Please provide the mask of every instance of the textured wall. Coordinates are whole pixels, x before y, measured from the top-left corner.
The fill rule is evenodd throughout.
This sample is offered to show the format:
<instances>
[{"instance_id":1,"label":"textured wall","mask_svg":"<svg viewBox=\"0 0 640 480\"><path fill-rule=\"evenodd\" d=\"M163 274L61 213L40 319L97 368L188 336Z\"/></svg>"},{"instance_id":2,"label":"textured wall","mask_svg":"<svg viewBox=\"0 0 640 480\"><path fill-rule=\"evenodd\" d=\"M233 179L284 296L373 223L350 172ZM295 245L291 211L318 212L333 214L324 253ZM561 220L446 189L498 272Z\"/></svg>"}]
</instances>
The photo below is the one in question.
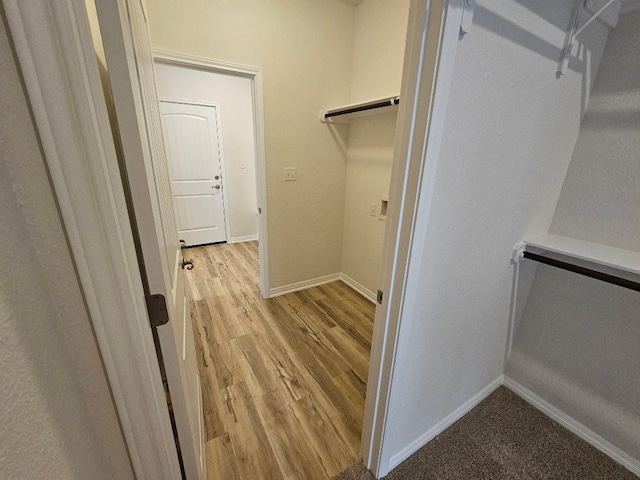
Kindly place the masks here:
<instances>
[{"instance_id":1,"label":"textured wall","mask_svg":"<svg viewBox=\"0 0 640 480\"><path fill-rule=\"evenodd\" d=\"M480 0L476 6L473 28L458 45L441 154L436 174L431 209L427 225L422 194L409 275L392 390L387 444L392 460L400 460L427 439L428 431L502 375L512 280L511 254L513 246L526 235L548 231L579 130L582 114L608 31L597 22L580 39L587 44L581 60L572 60L568 74L556 80L556 72L574 1L522 0L515 2Z\"/></svg>"},{"instance_id":2,"label":"textured wall","mask_svg":"<svg viewBox=\"0 0 640 480\"><path fill-rule=\"evenodd\" d=\"M172 0L156 0L147 2L153 47L219 60L263 68L267 186L270 288L340 272L341 266L346 160L344 146L347 127L332 131L319 121L319 111L333 106L348 103L351 67L354 7L338 1L224 0L179 2ZM284 182L284 167L297 167L297 182Z\"/></svg>"},{"instance_id":3,"label":"textured wall","mask_svg":"<svg viewBox=\"0 0 640 480\"><path fill-rule=\"evenodd\" d=\"M218 103L220 107L221 124L219 128L222 135L223 159L225 168L227 193L229 203L226 207L227 217L230 227L231 237L228 241L234 238L257 235L256 172L252 93L252 83L250 79L161 63L155 65L158 93L160 100L164 98ZM246 167L241 168L242 161Z\"/></svg>"},{"instance_id":4,"label":"textured wall","mask_svg":"<svg viewBox=\"0 0 640 480\"><path fill-rule=\"evenodd\" d=\"M557 234L636 251L640 251L640 222L638 216L638 201L640 194L640 65L638 58L640 52L640 11L621 16L618 27L611 33L575 148L550 231Z\"/></svg>"},{"instance_id":5,"label":"textured wall","mask_svg":"<svg viewBox=\"0 0 640 480\"><path fill-rule=\"evenodd\" d=\"M0 479L133 479L133 474L70 255L26 102L4 28L0 21L0 109L4 113L0 118L0 261L3 266L0 278L0 328L2 332L0 343L0 426Z\"/></svg>"},{"instance_id":6,"label":"textured wall","mask_svg":"<svg viewBox=\"0 0 640 480\"><path fill-rule=\"evenodd\" d=\"M640 401L640 295L635 292L548 267L539 267L516 335L506 374L640 461ZM640 47L640 11L622 16L618 27L611 31L551 227L550 232L640 252L640 220L637 215L640 195L640 65L637 58Z\"/></svg>"},{"instance_id":7,"label":"textured wall","mask_svg":"<svg viewBox=\"0 0 640 480\"><path fill-rule=\"evenodd\" d=\"M381 198L388 196L393 156L397 111L352 119L349 131L348 144L342 261L342 272L371 292L377 290L386 223L370 215L370 205L374 204L378 215L380 211ZM409 0L366 0L356 8L351 93L351 100L354 102L400 94Z\"/></svg>"}]
</instances>

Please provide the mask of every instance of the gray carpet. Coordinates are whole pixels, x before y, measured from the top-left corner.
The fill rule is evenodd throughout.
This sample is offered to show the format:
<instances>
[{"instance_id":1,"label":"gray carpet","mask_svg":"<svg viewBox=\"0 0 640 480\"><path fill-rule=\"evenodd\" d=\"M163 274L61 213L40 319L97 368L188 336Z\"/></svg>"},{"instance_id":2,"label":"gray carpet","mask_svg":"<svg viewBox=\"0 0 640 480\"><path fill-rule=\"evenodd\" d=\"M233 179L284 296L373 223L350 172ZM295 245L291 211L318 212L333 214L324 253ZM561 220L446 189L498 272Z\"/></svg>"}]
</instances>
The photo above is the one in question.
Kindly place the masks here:
<instances>
[{"instance_id":1,"label":"gray carpet","mask_svg":"<svg viewBox=\"0 0 640 480\"><path fill-rule=\"evenodd\" d=\"M520 479L539 479L614 480L638 479L635 475L528 404L506 388L500 387L470 412L432 441L419 450L386 476L384 480L410 480L489 479L493 480ZM374 480L374 476L360 463L356 463L334 478L334 480Z\"/></svg>"}]
</instances>

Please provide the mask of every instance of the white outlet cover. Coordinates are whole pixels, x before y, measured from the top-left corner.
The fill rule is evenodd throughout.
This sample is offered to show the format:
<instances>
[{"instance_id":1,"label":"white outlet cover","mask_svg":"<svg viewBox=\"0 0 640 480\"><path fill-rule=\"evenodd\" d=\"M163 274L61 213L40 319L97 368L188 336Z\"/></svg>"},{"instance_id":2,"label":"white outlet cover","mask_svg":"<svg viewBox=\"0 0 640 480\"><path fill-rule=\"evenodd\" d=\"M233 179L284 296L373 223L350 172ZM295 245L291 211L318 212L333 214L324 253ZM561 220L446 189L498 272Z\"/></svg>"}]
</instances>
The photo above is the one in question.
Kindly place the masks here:
<instances>
[{"instance_id":1,"label":"white outlet cover","mask_svg":"<svg viewBox=\"0 0 640 480\"><path fill-rule=\"evenodd\" d=\"M296 168L294 167L285 167L284 170L284 180L287 181L295 181L296 179Z\"/></svg>"}]
</instances>

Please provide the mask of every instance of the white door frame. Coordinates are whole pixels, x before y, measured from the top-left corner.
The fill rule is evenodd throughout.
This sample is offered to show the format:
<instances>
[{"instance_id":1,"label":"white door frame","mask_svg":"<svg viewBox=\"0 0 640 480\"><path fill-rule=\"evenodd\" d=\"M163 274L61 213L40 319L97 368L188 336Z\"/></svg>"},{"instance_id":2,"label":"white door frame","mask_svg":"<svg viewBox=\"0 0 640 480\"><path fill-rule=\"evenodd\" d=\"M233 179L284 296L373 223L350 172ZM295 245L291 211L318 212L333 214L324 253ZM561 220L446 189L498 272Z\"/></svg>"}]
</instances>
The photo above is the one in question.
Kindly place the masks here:
<instances>
[{"instance_id":1,"label":"white door frame","mask_svg":"<svg viewBox=\"0 0 640 480\"><path fill-rule=\"evenodd\" d=\"M383 292L383 300L376 310L360 453L364 463L379 479L390 471L392 453L384 442L388 431L389 403L393 386L393 375L399 335L404 319L406 285L411 261L419 201L422 214L429 216L444 128L444 124L462 16L464 0L411 0L401 91L402 101L399 108L384 248L379 284Z\"/></svg>"},{"instance_id":2,"label":"white door frame","mask_svg":"<svg viewBox=\"0 0 640 480\"><path fill-rule=\"evenodd\" d=\"M242 65L162 50L154 49L154 58L157 62L190 68L194 68L227 75L237 76L250 79L252 83L254 127L256 154L255 162L256 170L256 190L259 213L258 220L259 259L260 267L260 289L262 296L266 298L270 297L269 276L268 235L266 181L265 139L264 132L264 114L262 68ZM232 237L228 236L228 240Z\"/></svg>"},{"instance_id":3,"label":"white door frame","mask_svg":"<svg viewBox=\"0 0 640 480\"><path fill-rule=\"evenodd\" d=\"M125 198L89 28L84 0L2 0L45 156L71 248L137 479L181 479L177 456L152 338ZM437 164L464 0L412 0L397 135L381 279L385 297L376 314L361 453L366 464L378 477L387 473L390 458L384 447L393 372L418 201L425 202L428 211ZM155 52L158 60L248 76L253 79L255 100L258 191L262 214L259 222L262 294L268 293L268 273L262 77L259 69L162 52Z\"/></svg>"},{"instance_id":4,"label":"white door frame","mask_svg":"<svg viewBox=\"0 0 640 480\"><path fill-rule=\"evenodd\" d=\"M230 243L231 235L228 211L228 202L226 178L226 169L223 140L221 130L221 110L219 102L211 102L188 100L171 97L158 97L159 102L177 103L182 104L209 107L215 108L215 113L217 125L218 145L220 155L220 165L223 200L223 211L225 226L225 232L226 242Z\"/></svg>"}]
</instances>

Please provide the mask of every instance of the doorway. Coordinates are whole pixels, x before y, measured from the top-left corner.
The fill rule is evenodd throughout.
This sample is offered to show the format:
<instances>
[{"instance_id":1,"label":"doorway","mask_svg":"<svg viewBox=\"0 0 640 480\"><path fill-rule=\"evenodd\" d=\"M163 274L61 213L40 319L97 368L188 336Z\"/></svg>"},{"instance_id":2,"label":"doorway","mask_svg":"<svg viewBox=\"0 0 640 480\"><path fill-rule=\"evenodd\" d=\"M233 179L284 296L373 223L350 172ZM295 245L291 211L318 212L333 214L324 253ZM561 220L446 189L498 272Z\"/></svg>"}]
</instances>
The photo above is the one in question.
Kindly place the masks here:
<instances>
[{"instance_id":1,"label":"doorway","mask_svg":"<svg viewBox=\"0 0 640 480\"><path fill-rule=\"evenodd\" d=\"M265 297L269 296L269 247L267 226L266 177L264 149L264 131L261 69L159 50L155 50L154 54L157 88L161 100L212 107L216 108L217 140L220 156L221 171L218 179L213 174L213 181L208 187L206 194L214 189L223 203L226 238L213 241L186 242L188 246L224 241L231 243L258 241L258 258L261 294ZM177 209L179 223L183 214ZM213 222L212 216L202 223Z\"/></svg>"}]
</instances>

